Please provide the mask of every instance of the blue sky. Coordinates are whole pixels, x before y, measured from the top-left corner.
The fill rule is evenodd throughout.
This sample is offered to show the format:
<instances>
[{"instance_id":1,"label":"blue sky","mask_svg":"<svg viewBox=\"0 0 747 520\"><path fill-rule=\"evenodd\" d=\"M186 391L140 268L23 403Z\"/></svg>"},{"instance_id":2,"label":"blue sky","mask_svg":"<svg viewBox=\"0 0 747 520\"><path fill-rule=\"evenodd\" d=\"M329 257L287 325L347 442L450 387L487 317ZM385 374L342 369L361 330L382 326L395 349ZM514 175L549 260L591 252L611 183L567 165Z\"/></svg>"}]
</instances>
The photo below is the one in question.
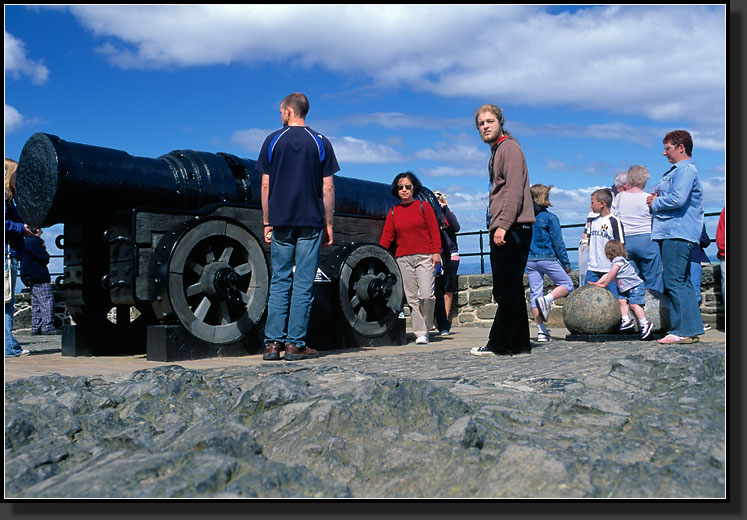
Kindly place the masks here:
<instances>
[{"instance_id":1,"label":"blue sky","mask_svg":"<svg viewBox=\"0 0 747 520\"><path fill-rule=\"evenodd\" d=\"M474 128L473 110L484 102L503 107L507 128L520 141L527 158L531 183L553 184L551 209L564 224L585 221L591 191L611 185L616 174L637 163L651 172L650 190L668 168L661 141L666 132L683 127L694 137L694 159L704 184L706 213L720 211L726 198L726 7L722 5L551 6L531 5L408 5L41 6L5 5L5 157L18 158L26 140L36 132L52 133L68 141L121 149L135 156L156 157L177 149L224 152L255 159L265 135L280 127L278 105L284 96L297 90L306 93L312 105L306 123L331 139L341 167L340 175L389 183L398 172L411 169L429 189L445 191L464 232L484 228L489 150ZM576 247L579 229L565 232L567 247ZM461 251L477 251L476 239L461 239ZM709 218L705 224L713 239L718 218ZM47 237L60 231L55 225ZM58 252L47 239L50 252Z\"/></svg>"}]
</instances>

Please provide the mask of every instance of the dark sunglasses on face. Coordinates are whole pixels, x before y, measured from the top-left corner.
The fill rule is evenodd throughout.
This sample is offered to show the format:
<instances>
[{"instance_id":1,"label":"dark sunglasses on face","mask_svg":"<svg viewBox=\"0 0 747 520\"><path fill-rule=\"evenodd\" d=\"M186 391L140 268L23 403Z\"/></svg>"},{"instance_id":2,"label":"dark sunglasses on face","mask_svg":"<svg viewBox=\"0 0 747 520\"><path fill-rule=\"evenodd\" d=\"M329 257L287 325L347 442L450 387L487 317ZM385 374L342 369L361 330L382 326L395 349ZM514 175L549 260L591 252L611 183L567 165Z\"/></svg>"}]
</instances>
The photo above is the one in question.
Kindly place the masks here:
<instances>
[{"instance_id":1,"label":"dark sunglasses on face","mask_svg":"<svg viewBox=\"0 0 747 520\"><path fill-rule=\"evenodd\" d=\"M402 189L410 190L412 189L412 185L411 184L403 185L405 184L397 186L399 191L404 190Z\"/></svg>"}]
</instances>

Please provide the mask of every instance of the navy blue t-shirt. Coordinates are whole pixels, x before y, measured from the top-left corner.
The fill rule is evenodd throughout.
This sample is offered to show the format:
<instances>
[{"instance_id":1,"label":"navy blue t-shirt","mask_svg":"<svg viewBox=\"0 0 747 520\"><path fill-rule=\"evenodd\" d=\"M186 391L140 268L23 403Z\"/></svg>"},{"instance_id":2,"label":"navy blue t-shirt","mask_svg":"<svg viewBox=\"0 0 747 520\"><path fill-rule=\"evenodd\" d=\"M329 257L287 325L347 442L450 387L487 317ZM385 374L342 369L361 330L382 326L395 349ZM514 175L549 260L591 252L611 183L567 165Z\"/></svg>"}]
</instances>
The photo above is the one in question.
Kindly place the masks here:
<instances>
[{"instance_id":1,"label":"navy blue t-shirt","mask_svg":"<svg viewBox=\"0 0 747 520\"><path fill-rule=\"evenodd\" d=\"M269 221L272 226L301 226L324 227L325 221L322 197L322 179L340 170L331 144L325 137L306 126L287 126L267 136L263 145L255 168L261 174L269 174Z\"/></svg>"}]
</instances>

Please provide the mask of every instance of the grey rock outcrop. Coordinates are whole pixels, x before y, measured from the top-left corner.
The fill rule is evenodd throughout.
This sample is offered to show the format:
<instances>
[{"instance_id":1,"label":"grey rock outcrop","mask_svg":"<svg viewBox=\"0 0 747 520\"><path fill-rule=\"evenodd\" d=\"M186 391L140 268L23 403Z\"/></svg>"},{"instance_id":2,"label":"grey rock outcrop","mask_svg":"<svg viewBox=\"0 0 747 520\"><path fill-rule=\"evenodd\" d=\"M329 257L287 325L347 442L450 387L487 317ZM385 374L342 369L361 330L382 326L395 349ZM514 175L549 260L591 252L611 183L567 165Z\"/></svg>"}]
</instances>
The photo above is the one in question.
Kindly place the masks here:
<instances>
[{"instance_id":1,"label":"grey rock outcrop","mask_svg":"<svg viewBox=\"0 0 747 520\"><path fill-rule=\"evenodd\" d=\"M407 356L340 358L329 356L296 364L268 363L257 366L191 371L175 365L140 371L127 378L42 376L5 383L6 435L6 497L18 497L263 497L723 497L725 488L724 352L717 350L653 350L615 358L604 371L570 378L538 376L497 380L498 372L517 373L523 356L484 360L459 351L425 352L416 359ZM452 366L446 378L422 379L426 366Z\"/></svg>"}]
</instances>

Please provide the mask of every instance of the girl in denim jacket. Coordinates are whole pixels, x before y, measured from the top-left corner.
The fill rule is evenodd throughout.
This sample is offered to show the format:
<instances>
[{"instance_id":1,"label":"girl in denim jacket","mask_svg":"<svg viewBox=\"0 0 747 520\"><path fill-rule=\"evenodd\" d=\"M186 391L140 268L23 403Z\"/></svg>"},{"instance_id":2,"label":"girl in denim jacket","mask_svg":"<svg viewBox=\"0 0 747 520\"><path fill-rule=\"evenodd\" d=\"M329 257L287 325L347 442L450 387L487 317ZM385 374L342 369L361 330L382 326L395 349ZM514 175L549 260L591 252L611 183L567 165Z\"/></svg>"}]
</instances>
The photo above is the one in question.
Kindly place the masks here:
<instances>
[{"instance_id":1,"label":"girl in denim jacket","mask_svg":"<svg viewBox=\"0 0 747 520\"><path fill-rule=\"evenodd\" d=\"M540 184L534 184L530 189L533 199L535 215L535 220L526 271L530 289L530 303L533 316L538 328L537 342L548 342L551 338L546 326L552 302L557 298L565 297L572 291L574 287L569 275L571 268L561 231L558 217L546 209L551 206L549 199L550 187ZM557 286L550 292L543 296L544 274Z\"/></svg>"}]
</instances>

